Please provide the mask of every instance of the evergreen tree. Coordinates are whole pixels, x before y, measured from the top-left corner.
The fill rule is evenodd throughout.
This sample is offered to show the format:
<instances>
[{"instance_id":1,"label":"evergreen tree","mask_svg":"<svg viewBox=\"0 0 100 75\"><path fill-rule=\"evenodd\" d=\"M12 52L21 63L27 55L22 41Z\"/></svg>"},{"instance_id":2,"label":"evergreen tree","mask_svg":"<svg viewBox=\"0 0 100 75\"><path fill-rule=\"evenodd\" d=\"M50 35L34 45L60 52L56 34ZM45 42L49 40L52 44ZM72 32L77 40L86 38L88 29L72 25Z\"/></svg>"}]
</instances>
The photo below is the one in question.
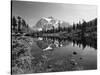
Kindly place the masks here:
<instances>
[{"instance_id":1,"label":"evergreen tree","mask_svg":"<svg viewBox=\"0 0 100 75\"><path fill-rule=\"evenodd\" d=\"M18 18L18 32L22 31L21 30L21 17L20 16L16 17Z\"/></svg>"},{"instance_id":2,"label":"evergreen tree","mask_svg":"<svg viewBox=\"0 0 100 75\"><path fill-rule=\"evenodd\" d=\"M75 23L73 23L73 30L75 30Z\"/></svg>"},{"instance_id":3,"label":"evergreen tree","mask_svg":"<svg viewBox=\"0 0 100 75\"><path fill-rule=\"evenodd\" d=\"M52 31L54 34L54 30L55 30L53 25L52 27Z\"/></svg>"},{"instance_id":4,"label":"evergreen tree","mask_svg":"<svg viewBox=\"0 0 100 75\"><path fill-rule=\"evenodd\" d=\"M59 33L61 28L60 27L60 21L58 24L58 31Z\"/></svg>"},{"instance_id":5,"label":"evergreen tree","mask_svg":"<svg viewBox=\"0 0 100 75\"><path fill-rule=\"evenodd\" d=\"M82 30L85 32L87 24L85 20L83 20L82 26Z\"/></svg>"},{"instance_id":6,"label":"evergreen tree","mask_svg":"<svg viewBox=\"0 0 100 75\"><path fill-rule=\"evenodd\" d=\"M13 16L12 21L13 30L15 31L17 25L17 21L15 17L16 16Z\"/></svg>"},{"instance_id":7,"label":"evergreen tree","mask_svg":"<svg viewBox=\"0 0 100 75\"><path fill-rule=\"evenodd\" d=\"M26 23L24 19L22 19L22 26L25 27L26 27Z\"/></svg>"}]
</instances>

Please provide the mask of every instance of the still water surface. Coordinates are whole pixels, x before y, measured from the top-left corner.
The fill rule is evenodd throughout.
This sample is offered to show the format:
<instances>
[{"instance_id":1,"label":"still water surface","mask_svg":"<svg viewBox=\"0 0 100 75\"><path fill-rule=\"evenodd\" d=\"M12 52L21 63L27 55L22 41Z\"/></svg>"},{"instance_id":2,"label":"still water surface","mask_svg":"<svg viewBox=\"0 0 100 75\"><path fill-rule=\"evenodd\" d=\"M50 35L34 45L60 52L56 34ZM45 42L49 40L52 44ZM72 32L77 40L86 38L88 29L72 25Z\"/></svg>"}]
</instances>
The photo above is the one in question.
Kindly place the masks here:
<instances>
[{"instance_id":1,"label":"still water surface","mask_svg":"<svg viewBox=\"0 0 100 75\"><path fill-rule=\"evenodd\" d=\"M96 69L97 67L97 51L95 47L96 46L91 45L91 42L90 45L85 43L85 45L80 41L79 43L75 42L75 40L73 41L66 39L50 38L52 37L48 38L49 37L40 37L36 38L30 37L32 41L32 45L31 52L34 57L36 57L36 58L39 62L40 58L42 61L42 57L43 58L47 59L44 61L48 61L46 63L46 65L51 65L55 64L57 65L61 65L62 67L65 66L63 62L63 61L67 61L67 66L71 67L71 71L73 67L73 70L79 70L83 69L81 70ZM70 62L73 65L75 66L70 66ZM76 69L77 68L79 69Z\"/></svg>"}]
</instances>

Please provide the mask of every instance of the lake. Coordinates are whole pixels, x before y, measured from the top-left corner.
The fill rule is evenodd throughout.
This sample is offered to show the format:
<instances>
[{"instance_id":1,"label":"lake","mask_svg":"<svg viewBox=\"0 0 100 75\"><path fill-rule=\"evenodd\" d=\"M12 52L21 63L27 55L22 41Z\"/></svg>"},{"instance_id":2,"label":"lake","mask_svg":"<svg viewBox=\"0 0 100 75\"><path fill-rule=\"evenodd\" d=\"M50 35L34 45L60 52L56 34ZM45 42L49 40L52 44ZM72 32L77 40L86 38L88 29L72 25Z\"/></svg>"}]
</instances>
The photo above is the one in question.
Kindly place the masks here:
<instances>
[{"instance_id":1,"label":"lake","mask_svg":"<svg viewBox=\"0 0 100 75\"><path fill-rule=\"evenodd\" d=\"M41 67L46 70L44 71L44 70L42 71L41 69L41 72L47 72L60 71L65 71L80 70L84 70L97 69L97 53L96 42L95 42L92 40L84 38L80 40L73 40L60 38L54 37L28 37L30 38L32 42L30 43L32 44L31 51L33 57L35 57L35 61L38 61L35 63L37 63L41 64ZM37 72L39 72L38 70Z\"/></svg>"}]
</instances>

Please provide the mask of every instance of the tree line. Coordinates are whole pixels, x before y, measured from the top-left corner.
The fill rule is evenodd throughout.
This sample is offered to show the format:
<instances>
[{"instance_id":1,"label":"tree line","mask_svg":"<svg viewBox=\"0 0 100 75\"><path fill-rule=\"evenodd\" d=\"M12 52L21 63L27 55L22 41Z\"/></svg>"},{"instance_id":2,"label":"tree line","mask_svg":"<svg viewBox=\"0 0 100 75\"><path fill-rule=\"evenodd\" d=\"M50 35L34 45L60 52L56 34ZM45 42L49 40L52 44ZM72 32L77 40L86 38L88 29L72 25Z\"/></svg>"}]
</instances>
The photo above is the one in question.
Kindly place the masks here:
<instances>
[{"instance_id":1,"label":"tree line","mask_svg":"<svg viewBox=\"0 0 100 75\"><path fill-rule=\"evenodd\" d=\"M79 21L79 22L75 24L76 23L72 23L74 24L68 27L62 27L60 23L58 23L58 28L56 28L53 26L52 25L52 29L48 30L37 31L36 33L36 31L32 31L34 33L32 34L43 35L40 33L48 33L46 34L51 33L63 33L68 34L66 33L70 34L75 35L73 34L78 34L79 36L83 36L86 34L84 33L89 33L89 34L93 32L93 35L96 35L97 29L97 18L93 19L93 20L86 22L84 19L82 23ZM29 26L26 22L22 17L18 16L17 17L13 16L11 19L11 27L13 32L17 33L21 33L31 31L31 30L29 27Z\"/></svg>"},{"instance_id":2,"label":"tree line","mask_svg":"<svg viewBox=\"0 0 100 75\"><path fill-rule=\"evenodd\" d=\"M29 27L29 26L26 22L22 17L18 16L17 17L13 16L11 19L11 27L13 32L17 32L18 33L19 32L20 33L24 31L24 29L28 29Z\"/></svg>"},{"instance_id":3,"label":"tree line","mask_svg":"<svg viewBox=\"0 0 100 75\"><path fill-rule=\"evenodd\" d=\"M74 32L78 33L79 30L79 33L82 33L82 35L87 32L87 33L90 32L97 31L97 18L93 19L93 20L86 22L84 19L82 23L79 21L80 22L75 24L74 22L73 25L72 25L68 27L61 27L61 25L62 24L58 23L58 28L54 28L54 26L52 26L52 29L48 30L43 30L38 33L54 33L65 32L70 33Z\"/></svg>"}]
</instances>

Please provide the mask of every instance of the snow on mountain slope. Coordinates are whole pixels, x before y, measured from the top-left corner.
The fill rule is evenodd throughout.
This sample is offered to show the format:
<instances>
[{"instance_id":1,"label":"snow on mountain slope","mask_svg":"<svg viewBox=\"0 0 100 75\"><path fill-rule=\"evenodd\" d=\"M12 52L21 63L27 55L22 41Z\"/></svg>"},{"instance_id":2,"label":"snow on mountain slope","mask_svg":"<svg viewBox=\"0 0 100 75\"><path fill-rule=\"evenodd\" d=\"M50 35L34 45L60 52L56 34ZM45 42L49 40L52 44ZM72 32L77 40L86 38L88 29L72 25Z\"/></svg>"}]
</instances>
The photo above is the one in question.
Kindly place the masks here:
<instances>
[{"instance_id":1,"label":"snow on mountain slope","mask_svg":"<svg viewBox=\"0 0 100 75\"><path fill-rule=\"evenodd\" d=\"M54 26L54 28L58 28L58 27L60 23L60 27L66 27L70 26L70 24L66 22L59 20L51 16L52 17L42 17L36 24L37 29L44 30L49 30L53 28Z\"/></svg>"}]
</instances>

